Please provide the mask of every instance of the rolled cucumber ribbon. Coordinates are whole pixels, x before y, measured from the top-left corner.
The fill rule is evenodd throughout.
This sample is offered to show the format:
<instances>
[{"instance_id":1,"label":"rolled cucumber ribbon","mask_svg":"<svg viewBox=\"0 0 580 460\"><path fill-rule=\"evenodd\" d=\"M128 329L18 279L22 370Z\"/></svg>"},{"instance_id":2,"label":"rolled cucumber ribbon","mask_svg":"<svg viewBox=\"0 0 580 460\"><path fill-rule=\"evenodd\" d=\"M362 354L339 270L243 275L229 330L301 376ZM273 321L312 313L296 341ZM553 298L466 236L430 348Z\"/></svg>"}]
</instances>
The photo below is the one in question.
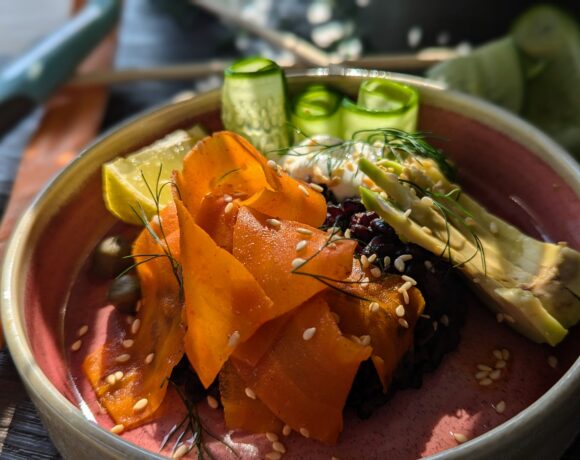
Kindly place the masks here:
<instances>
[{"instance_id":1,"label":"rolled cucumber ribbon","mask_svg":"<svg viewBox=\"0 0 580 460\"><path fill-rule=\"evenodd\" d=\"M342 115L343 133L341 137L346 140L354 138L358 140L368 140L378 133L371 131L386 128L393 128L412 133L416 131L419 105L419 95L416 89L400 83L384 79L371 79L363 82L360 86L357 103L347 98L342 101Z\"/></svg>"},{"instance_id":2,"label":"rolled cucumber ribbon","mask_svg":"<svg viewBox=\"0 0 580 460\"><path fill-rule=\"evenodd\" d=\"M294 142L297 143L305 138L317 135L328 135L339 138L342 137L342 123L340 107L341 107L342 95L337 92L322 85L310 85L294 99L292 107L291 122L295 129Z\"/></svg>"},{"instance_id":3,"label":"rolled cucumber ribbon","mask_svg":"<svg viewBox=\"0 0 580 460\"><path fill-rule=\"evenodd\" d=\"M274 62L268 59L259 57L249 57L236 62L226 69L224 83L222 90L222 120L225 128L242 135L264 154L274 150L282 149L288 147L290 142L290 132L288 120L288 110L286 84L283 70Z\"/></svg>"}]
</instances>

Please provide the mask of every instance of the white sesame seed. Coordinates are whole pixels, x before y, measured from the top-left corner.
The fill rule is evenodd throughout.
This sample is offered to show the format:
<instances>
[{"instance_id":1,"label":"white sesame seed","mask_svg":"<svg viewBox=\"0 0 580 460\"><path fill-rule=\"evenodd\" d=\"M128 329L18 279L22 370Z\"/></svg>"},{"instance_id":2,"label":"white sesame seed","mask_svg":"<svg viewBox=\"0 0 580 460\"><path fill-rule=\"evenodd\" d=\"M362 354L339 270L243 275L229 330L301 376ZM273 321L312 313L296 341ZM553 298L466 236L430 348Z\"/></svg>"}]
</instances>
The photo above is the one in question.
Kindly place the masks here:
<instances>
[{"instance_id":1,"label":"white sesame seed","mask_svg":"<svg viewBox=\"0 0 580 460\"><path fill-rule=\"evenodd\" d=\"M153 362L155 355L154 353L150 353L146 356L145 361L146 364L151 364Z\"/></svg>"},{"instance_id":2,"label":"white sesame seed","mask_svg":"<svg viewBox=\"0 0 580 460\"><path fill-rule=\"evenodd\" d=\"M137 313L141 310L142 306L142 301L140 300L136 302L135 310Z\"/></svg>"},{"instance_id":3,"label":"white sesame seed","mask_svg":"<svg viewBox=\"0 0 580 460\"><path fill-rule=\"evenodd\" d=\"M376 278L380 278L382 274L381 269L377 267L373 267L370 271L371 275Z\"/></svg>"},{"instance_id":4,"label":"white sesame seed","mask_svg":"<svg viewBox=\"0 0 580 460\"><path fill-rule=\"evenodd\" d=\"M425 260L424 263L425 268L429 270L431 270L433 267L433 265L431 261L427 260Z\"/></svg>"},{"instance_id":5,"label":"white sesame seed","mask_svg":"<svg viewBox=\"0 0 580 460\"><path fill-rule=\"evenodd\" d=\"M89 328L87 325L83 325L78 329L77 334L78 337L82 337L87 333Z\"/></svg>"},{"instance_id":6,"label":"white sesame seed","mask_svg":"<svg viewBox=\"0 0 580 460\"><path fill-rule=\"evenodd\" d=\"M404 302L407 306L410 302L410 299L407 290L404 290L400 293L402 293Z\"/></svg>"},{"instance_id":7,"label":"white sesame seed","mask_svg":"<svg viewBox=\"0 0 580 460\"><path fill-rule=\"evenodd\" d=\"M478 370L487 371L489 372L493 370L490 366L483 364L478 364L477 367Z\"/></svg>"},{"instance_id":8,"label":"white sesame seed","mask_svg":"<svg viewBox=\"0 0 580 460\"><path fill-rule=\"evenodd\" d=\"M308 438L309 438L310 434L308 429L304 428L300 428L299 431L299 432L303 437Z\"/></svg>"},{"instance_id":9,"label":"white sesame seed","mask_svg":"<svg viewBox=\"0 0 580 460\"><path fill-rule=\"evenodd\" d=\"M296 247L296 251L299 252L305 249L308 243L306 240L301 240L301 241L297 243Z\"/></svg>"},{"instance_id":10,"label":"white sesame seed","mask_svg":"<svg viewBox=\"0 0 580 460\"><path fill-rule=\"evenodd\" d=\"M350 335L350 339L354 342L360 345L362 345L361 342L360 337L359 337L355 335Z\"/></svg>"},{"instance_id":11,"label":"white sesame seed","mask_svg":"<svg viewBox=\"0 0 580 460\"><path fill-rule=\"evenodd\" d=\"M423 196L421 199L421 202L426 205L428 206L432 206L434 204L433 199L427 196Z\"/></svg>"},{"instance_id":12,"label":"white sesame seed","mask_svg":"<svg viewBox=\"0 0 580 460\"><path fill-rule=\"evenodd\" d=\"M487 371L480 371L475 374L475 377L477 380L481 380L488 377L489 376L489 372Z\"/></svg>"},{"instance_id":13,"label":"white sesame seed","mask_svg":"<svg viewBox=\"0 0 580 460\"><path fill-rule=\"evenodd\" d=\"M246 387L244 391L247 397L254 400L256 399L256 395L253 390L248 387Z\"/></svg>"},{"instance_id":14,"label":"white sesame seed","mask_svg":"<svg viewBox=\"0 0 580 460\"><path fill-rule=\"evenodd\" d=\"M210 395L209 394L206 398L207 403L210 408L215 410L216 409L219 407L219 403L218 403L217 399Z\"/></svg>"},{"instance_id":15,"label":"white sesame seed","mask_svg":"<svg viewBox=\"0 0 580 460\"><path fill-rule=\"evenodd\" d=\"M285 447L281 442L277 441L276 441L272 443L272 446L273 450L282 454L286 452L286 448Z\"/></svg>"},{"instance_id":16,"label":"white sesame seed","mask_svg":"<svg viewBox=\"0 0 580 460\"><path fill-rule=\"evenodd\" d=\"M126 317L126 323L129 325L131 325L135 319L133 316L130 315Z\"/></svg>"},{"instance_id":17,"label":"white sesame seed","mask_svg":"<svg viewBox=\"0 0 580 460\"><path fill-rule=\"evenodd\" d=\"M233 197L231 195L225 194L223 195L223 199L225 203L229 203L233 201Z\"/></svg>"},{"instance_id":18,"label":"white sesame seed","mask_svg":"<svg viewBox=\"0 0 580 460\"><path fill-rule=\"evenodd\" d=\"M307 228L299 227L295 230L302 235L311 236L312 236L312 230L308 230Z\"/></svg>"},{"instance_id":19,"label":"white sesame seed","mask_svg":"<svg viewBox=\"0 0 580 460\"><path fill-rule=\"evenodd\" d=\"M502 356L503 360L508 361L510 357L510 353L508 349L504 348L500 351L502 351Z\"/></svg>"},{"instance_id":20,"label":"white sesame seed","mask_svg":"<svg viewBox=\"0 0 580 460\"><path fill-rule=\"evenodd\" d=\"M496 369L489 373L489 378L493 380L498 380L501 376L501 371L500 369Z\"/></svg>"},{"instance_id":21,"label":"white sesame seed","mask_svg":"<svg viewBox=\"0 0 580 460\"><path fill-rule=\"evenodd\" d=\"M499 323L502 323L504 320L504 314L502 313L497 313L496 317L496 321Z\"/></svg>"},{"instance_id":22,"label":"white sesame seed","mask_svg":"<svg viewBox=\"0 0 580 460\"><path fill-rule=\"evenodd\" d=\"M283 428L282 430L282 434L285 436L289 436L291 434L292 430L290 426L286 424Z\"/></svg>"},{"instance_id":23,"label":"white sesame seed","mask_svg":"<svg viewBox=\"0 0 580 460\"><path fill-rule=\"evenodd\" d=\"M558 366L558 360L555 356L551 355L547 358L547 362L550 367L555 368Z\"/></svg>"},{"instance_id":24,"label":"white sesame seed","mask_svg":"<svg viewBox=\"0 0 580 460\"><path fill-rule=\"evenodd\" d=\"M369 265L369 262L367 256L363 254L360 258L360 262L363 269L367 269Z\"/></svg>"},{"instance_id":25,"label":"white sesame seed","mask_svg":"<svg viewBox=\"0 0 580 460\"><path fill-rule=\"evenodd\" d=\"M301 258L295 258L292 262L292 266L295 270L296 269L302 266L306 261L305 259Z\"/></svg>"},{"instance_id":26,"label":"white sesame seed","mask_svg":"<svg viewBox=\"0 0 580 460\"><path fill-rule=\"evenodd\" d=\"M498 369L502 369L506 367L506 361L502 359L503 360L498 360L495 364L495 368Z\"/></svg>"},{"instance_id":27,"label":"white sesame seed","mask_svg":"<svg viewBox=\"0 0 580 460\"><path fill-rule=\"evenodd\" d=\"M409 325L407 321L403 318L399 318L398 321L399 325L403 327L404 328L409 328Z\"/></svg>"},{"instance_id":28,"label":"white sesame seed","mask_svg":"<svg viewBox=\"0 0 580 460\"><path fill-rule=\"evenodd\" d=\"M492 384L493 383L492 379L489 378L485 378L479 381L479 385L484 386L488 386Z\"/></svg>"},{"instance_id":29,"label":"white sesame seed","mask_svg":"<svg viewBox=\"0 0 580 460\"><path fill-rule=\"evenodd\" d=\"M265 221L271 226L277 228L281 226L281 222L279 220L272 218L268 219Z\"/></svg>"},{"instance_id":30,"label":"white sesame seed","mask_svg":"<svg viewBox=\"0 0 580 460\"><path fill-rule=\"evenodd\" d=\"M82 344L82 340L78 339L80 340L75 341L71 346L70 349L75 352L79 350L81 348Z\"/></svg>"},{"instance_id":31,"label":"white sesame seed","mask_svg":"<svg viewBox=\"0 0 580 460\"><path fill-rule=\"evenodd\" d=\"M312 327L305 329L302 336L303 338L303 340L308 341L311 339L312 339L316 332L316 327Z\"/></svg>"},{"instance_id":32,"label":"white sesame seed","mask_svg":"<svg viewBox=\"0 0 580 460\"><path fill-rule=\"evenodd\" d=\"M121 371L116 371L114 374L116 381L120 381L124 376L124 373Z\"/></svg>"},{"instance_id":33,"label":"white sesame seed","mask_svg":"<svg viewBox=\"0 0 580 460\"><path fill-rule=\"evenodd\" d=\"M190 446L184 443L183 443L176 449L172 456L173 459L180 459L190 452L191 448Z\"/></svg>"},{"instance_id":34,"label":"white sesame seed","mask_svg":"<svg viewBox=\"0 0 580 460\"><path fill-rule=\"evenodd\" d=\"M401 293L405 291L406 291L412 287L412 285L409 281L405 281L397 290L400 294Z\"/></svg>"},{"instance_id":35,"label":"white sesame seed","mask_svg":"<svg viewBox=\"0 0 580 460\"><path fill-rule=\"evenodd\" d=\"M278 177L282 177L283 176L282 171L283 173L283 168L279 166L278 166L276 170L276 174Z\"/></svg>"},{"instance_id":36,"label":"white sesame seed","mask_svg":"<svg viewBox=\"0 0 580 460\"><path fill-rule=\"evenodd\" d=\"M369 346L371 342L371 339L370 335L363 335L359 337L360 343L363 346Z\"/></svg>"},{"instance_id":37,"label":"white sesame seed","mask_svg":"<svg viewBox=\"0 0 580 460\"><path fill-rule=\"evenodd\" d=\"M371 254L368 258L368 262L372 264L373 263L377 260L377 254Z\"/></svg>"},{"instance_id":38,"label":"white sesame seed","mask_svg":"<svg viewBox=\"0 0 580 460\"><path fill-rule=\"evenodd\" d=\"M391 258L389 256L385 256L383 260L384 267L385 269L388 268L391 262Z\"/></svg>"},{"instance_id":39,"label":"white sesame seed","mask_svg":"<svg viewBox=\"0 0 580 460\"><path fill-rule=\"evenodd\" d=\"M414 286L418 284L417 283L416 280L411 277L407 275L402 275L401 278L406 281L410 283Z\"/></svg>"},{"instance_id":40,"label":"white sesame seed","mask_svg":"<svg viewBox=\"0 0 580 460\"><path fill-rule=\"evenodd\" d=\"M160 225L161 221L159 215L154 215L151 220L152 223L158 226Z\"/></svg>"},{"instance_id":41,"label":"white sesame seed","mask_svg":"<svg viewBox=\"0 0 580 460\"><path fill-rule=\"evenodd\" d=\"M420 316L421 318L430 319L431 317L430 315L426 314L421 314Z\"/></svg>"},{"instance_id":42,"label":"white sesame seed","mask_svg":"<svg viewBox=\"0 0 580 460\"><path fill-rule=\"evenodd\" d=\"M400 304L396 307L395 312L398 317L404 317L405 315L405 307L401 304Z\"/></svg>"},{"instance_id":43,"label":"white sesame seed","mask_svg":"<svg viewBox=\"0 0 580 460\"><path fill-rule=\"evenodd\" d=\"M347 229L344 233L344 237L348 239L352 238L351 237L351 233L350 229Z\"/></svg>"},{"instance_id":44,"label":"white sesame seed","mask_svg":"<svg viewBox=\"0 0 580 460\"><path fill-rule=\"evenodd\" d=\"M498 349L494 349L492 353L494 357L498 360L502 360L503 358L503 356L501 350Z\"/></svg>"},{"instance_id":45,"label":"white sesame seed","mask_svg":"<svg viewBox=\"0 0 580 460\"><path fill-rule=\"evenodd\" d=\"M105 380L109 385L113 385L115 384L117 380L114 374L109 374L105 379Z\"/></svg>"},{"instance_id":46,"label":"white sesame seed","mask_svg":"<svg viewBox=\"0 0 580 460\"><path fill-rule=\"evenodd\" d=\"M461 444L467 442L468 440L467 436L461 433L456 433L452 432L451 434L458 443Z\"/></svg>"},{"instance_id":47,"label":"white sesame seed","mask_svg":"<svg viewBox=\"0 0 580 460\"><path fill-rule=\"evenodd\" d=\"M117 424L110 429L111 432L115 434L120 434L124 432L125 428L123 424Z\"/></svg>"},{"instance_id":48,"label":"white sesame seed","mask_svg":"<svg viewBox=\"0 0 580 460\"><path fill-rule=\"evenodd\" d=\"M144 398L139 400L134 404L133 409L134 411L138 412L144 410L148 404L148 399Z\"/></svg>"},{"instance_id":49,"label":"white sesame seed","mask_svg":"<svg viewBox=\"0 0 580 460\"><path fill-rule=\"evenodd\" d=\"M491 221L489 225L489 229L492 234L496 234L498 231L498 227L496 223L496 222Z\"/></svg>"},{"instance_id":50,"label":"white sesame seed","mask_svg":"<svg viewBox=\"0 0 580 460\"><path fill-rule=\"evenodd\" d=\"M370 281L368 277L363 277L360 282L360 286L365 289L369 287Z\"/></svg>"},{"instance_id":51,"label":"white sesame seed","mask_svg":"<svg viewBox=\"0 0 580 460\"><path fill-rule=\"evenodd\" d=\"M131 326L131 333L135 335L139 331L141 323L141 320L137 318L137 319L134 320Z\"/></svg>"},{"instance_id":52,"label":"white sesame seed","mask_svg":"<svg viewBox=\"0 0 580 460\"><path fill-rule=\"evenodd\" d=\"M449 325L449 319L447 315L445 314L441 316L439 320L442 325L443 323L443 326L448 327Z\"/></svg>"},{"instance_id":53,"label":"white sesame seed","mask_svg":"<svg viewBox=\"0 0 580 460\"><path fill-rule=\"evenodd\" d=\"M511 315L505 314L504 315L505 320L511 323L515 323L516 321Z\"/></svg>"},{"instance_id":54,"label":"white sesame seed","mask_svg":"<svg viewBox=\"0 0 580 460\"><path fill-rule=\"evenodd\" d=\"M279 438L277 434L272 432L268 432L266 433L266 437L270 442L274 442L278 441Z\"/></svg>"},{"instance_id":55,"label":"white sesame seed","mask_svg":"<svg viewBox=\"0 0 580 460\"><path fill-rule=\"evenodd\" d=\"M298 187L303 194L308 197L310 194L308 190L304 185L301 184L300 183Z\"/></svg>"},{"instance_id":56,"label":"white sesame seed","mask_svg":"<svg viewBox=\"0 0 580 460\"><path fill-rule=\"evenodd\" d=\"M238 343L240 339L240 332L238 331L234 331L230 336L228 340L228 346L231 348L235 347Z\"/></svg>"},{"instance_id":57,"label":"white sesame seed","mask_svg":"<svg viewBox=\"0 0 580 460\"><path fill-rule=\"evenodd\" d=\"M395 268L400 272L404 272L405 268L405 262L412 259L412 255L406 254L400 256L395 259L394 264Z\"/></svg>"},{"instance_id":58,"label":"white sesame seed","mask_svg":"<svg viewBox=\"0 0 580 460\"><path fill-rule=\"evenodd\" d=\"M412 210L410 208L406 210L403 214L405 218L408 218L411 214Z\"/></svg>"},{"instance_id":59,"label":"white sesame seed","mask_svg":"<svg viewBox=\"0 0 580 460\"><path fill-rule=\"evenodd\" d=\"M506 405L505 401L502 400L495 405L494 409L495 409L497 413L501 414L505 411L506 407Z\"/></svg>"},{"instance_id":60,"label":"white sesame seed","mask_svg":"<svg viewBox=\"0 0 580 460\"><path fill-rule=\"evenodd\" d=\"M128 361L131 357L129 354L121 354L115 358L115 361L118 363L123 363Z\"/></svg>"},{"instance_id":61,"label":"white sesame seed","mask_svg":"<svg viewBox=\"0 0 580 460\"><path fill-rule=\"evenodd\" d=\"M234 206L233 202L231 202L227 204L224 209L224 213L227 214L231 212L233 210Z\"/></svg>"},{"instance_id":62,"label":"white sesame seed","mask_svg":"<svg viewBox=\"0 0 580 460\"><path fill-rule=\"evenodd\" d=\"M465 224L472 226L476 225L476 221L472 218L470 217L466 217L464 220Z\"/></svg>"},{"instance_id":63,"label":"white sesame seed","mask_svg":"<svg viewBox=\"0 0 580 460\"><path fill-rule=\"evenodd\" d=\"M380 306L378 302L370 302L369 306L369 310L374 313L375 312L377 312L380 308Z\"/></svg>"},{"instance_id":64,"label":"white sesame seed","mask_svg":"<svg viewBox=\"0 0 580 460\"><path fill-rule=\"evenodd\" d=\"M437 321L433 321L432 324L434 332L435 331L437 331L438 327L438 323Z\"/></svg>"},{"instance_id":65,"label":"white sesame seed","mask_svg":"<svg viewBox=\"0 0 580 460\"><path fill-rule=\"evenodd\" d=\"M282 458L282 454L278 452L273 451L266 454L265 457L266 460L279 460Z\"/></svg>"},{"instance_id":66,"label":"white sesame seed","mask_svg":"<svg viewBox=\"0 0 580 460\"><path fill-rule=\"evenodd\" d=\"M276 162L272 160L268 160L267 164L272 170L276 171L278 168L278 166Z\"/></svg>"},{"instance_id":67,"label":"white sesame seed","mask_svg":"<svg viewBox=\"0 0 580 460\"><path fill-rule=\"evenodd\" d=\"M122 346L125 348L131 348L134 344L134 340L130 339L127 339L122 341Z\"/></svg>"},{"instance_id":68,"label":"white sesame seed","mask_svg":"<svg viewBox=\"0 0 580 460\"><path fill-rule=\"evenodd\" d=\"M321 186L315 183L309 183L309 187L313 190L317 192L321 193L325 190Z\"/></svg>"}]
</instances>

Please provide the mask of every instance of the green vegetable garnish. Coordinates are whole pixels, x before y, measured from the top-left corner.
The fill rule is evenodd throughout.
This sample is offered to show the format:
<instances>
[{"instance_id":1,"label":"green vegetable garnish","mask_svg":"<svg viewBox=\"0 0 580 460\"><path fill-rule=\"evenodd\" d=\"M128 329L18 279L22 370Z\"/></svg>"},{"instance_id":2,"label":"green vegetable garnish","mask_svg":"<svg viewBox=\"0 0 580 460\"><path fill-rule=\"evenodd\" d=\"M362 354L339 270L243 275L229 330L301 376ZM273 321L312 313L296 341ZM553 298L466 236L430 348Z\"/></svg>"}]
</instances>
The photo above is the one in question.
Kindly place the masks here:
<instances>
[{"instance_id":1,"label":"green vegetable garnish","mask_svg":"<svg viewBox=\"0 0 580 460\"><path fill-rule=\"evenodd\" d=\"M290 133L288 119L288 110L286 94L286 85L283 70L274 62L268 59L259 57L249 57L236 62L225 71L225 79L222 91L222 120L225 128L244 136L257 148L263 152L287 147L290 143Z\"/></svg>"},{"instance_id":2,"label":"green vegetable garnish","mask_svg":"<svg viewBox=\"0 0 580 460\"><path fill-rule=\"evenodd\" d=\"M292 110L292 125L296 128L298 133L295 137L295 143L302 140L306 137L311 137L317 135L327 135L339 138L342 138L342 118L340 109L341 105L342 97L339 93L322 85L312 85L307 88L294 99Z\"/></svg>"}]
</instances>

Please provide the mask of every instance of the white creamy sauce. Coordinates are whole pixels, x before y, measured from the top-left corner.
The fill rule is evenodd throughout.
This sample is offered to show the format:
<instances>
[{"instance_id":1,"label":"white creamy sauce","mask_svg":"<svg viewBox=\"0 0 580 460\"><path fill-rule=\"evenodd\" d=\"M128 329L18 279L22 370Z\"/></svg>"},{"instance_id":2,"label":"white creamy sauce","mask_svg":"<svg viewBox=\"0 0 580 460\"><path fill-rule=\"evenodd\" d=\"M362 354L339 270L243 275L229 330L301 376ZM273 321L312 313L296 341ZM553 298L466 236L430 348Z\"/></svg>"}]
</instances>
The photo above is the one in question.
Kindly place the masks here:
<instances>
[{"instance_id":1,"label":"white creamy sauce","mask_svg":"<svg viewBox=\"0 0 580 460\"><path fill-rule=\"evenodd\" d=\"M375 147L363 142L358 142L351 144L344 145L342 140L328 136L315 136L311 139L307 139L287 152L287 154L278 159L278 163L294 178L327 186L340 201L346 198L358 195L358 189L361 185L369 186L373 183L358 169L358 160L363 157L374 162L380 158L380 147Z\"/></svg>"}]
</instances>

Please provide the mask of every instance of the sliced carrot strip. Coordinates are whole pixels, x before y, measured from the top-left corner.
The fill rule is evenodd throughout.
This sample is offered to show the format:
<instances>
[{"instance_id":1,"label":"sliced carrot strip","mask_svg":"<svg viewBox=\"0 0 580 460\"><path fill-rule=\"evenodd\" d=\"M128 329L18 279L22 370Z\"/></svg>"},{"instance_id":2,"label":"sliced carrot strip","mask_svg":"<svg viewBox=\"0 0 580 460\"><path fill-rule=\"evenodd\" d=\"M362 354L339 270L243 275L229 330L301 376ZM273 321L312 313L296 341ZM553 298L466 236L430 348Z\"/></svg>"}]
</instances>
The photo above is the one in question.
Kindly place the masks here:
<instances>
[{"instance_id":1,"label":"sliced carrot strip","mask_svg":"<svg viewBox=\"0 0 580 460\"><path fill-rule=\"evenodd\" d=\"M189 360L203 384L207 387L211 384L237 345L251 337L260 326L278 314L271 301L251 273L227 251L219 247L195 222L181 202L176 201L181 232L181 255L184 285L185 303L185 315L188 328L185 340L185 349Z\"/></svg>"},{"instance_id":2,"label":"sliced carrot strip","mask_svg":"<svg viewBox=\"0 0 580 460\"><path fill-rule=\"evenodd\" d=\"M265 189L274 189L268 182L264 169L264 159L255 148L240 136L230 132L222 131L207 137L200 141L185 157L182 172L176 175L176 182L183 202L192 216L196 217L204 197L209 193L216 195L228 194L235 197L249 197Z\"/></svg>"},{"instance_id":3,"label":"sliced carrot strip","mask_svg":"<svg viewBox=\"0 0 580 460\"><path fill-rule=\"evenodd\" d=\"M196 218L196 222L216 243L216 244L229 252L232 252L233 246L233 231L239 206L238 200L231 201L232 205L228 207L230 200L226 201L223 196L218 196L210 194L203 198L199 211ZM228 212L224 211L228 208Z\"/></svg>"},{"instance_id":4,"label":"sliced carrot strip","mask_svg":"<svg viewBox=\"0 0 580 460\"><path fill-rule=\"evenodd\" d=\"M232 132L222 131L200 141L185 158L182 172L176 175L176 182L185 206L196 219L204 197L210 193L216 196L226 194L244 201L242 203L270 216L282 219L294 220L317 227L324 222L326 215L326 201L320 193L308 188L306 184L293 179L285 173L269 166L267 160L246 139Z\"/></svg>"},{"instance_id":5,"label":"sliced carrot strip","mask_svg":"<svg viewBox=\"0 0 580 460\"><path fill-rule=\"evenodd\" d=\"M256 398L249 398L246 384L241 378L231 363L227 362L219 373L219 380L221 401L224 407L224 415L227 427L234 429L242 429L250 432L259 433L271 432L278 433L281 431L282 423L263 403Z\"/></svg>"},{"instance_id":6,"label":"sliced carrot strip","mask_svg":"<svg viewBox=\"0 0 580 460\"><path fill-rule=\"evenodd\" d=\"M352 241L340 241L328 246L329 235L319 230L297 222L287 221L272 222L264 215L243 206L239 211L234 230L234 239L233 254L253 275L273 302L279 312L284 313L300 305L309 298L327 287L324 283L328 280L343 280L349 275L352 269L353 254L356 243ZM295 269L294 263L311 258L300 267ZM304 231L311 234L305 236ZM305 247L298 247L299 243Z\"/></svg>"},{"instance_id":7,"label":"sliced carrot strip","mask_svg":"<svg viewBox=\"0 0 580 460\"><path fill-rule=\"evenodd\" d=\"M356 343L343 336L339 330L327 304L320 296L316 296L294 311L279 339L254 368L232 357L232 362L245 383L275 415L295 430L307 433L312 438L331 443L335 442L343 426L342 411L353 380L361 362L370 356L371 349ZM314 327L314 334L306 341L303 336L306 330Z\"/></svg>"},{"instance_id":8,"label":"sliced carrot strip","mask_svg":"<svg viewBox=\"0 0 580 460\"><path fill-rule=\"evenodd\" d=\"M291 317L292 312L289 312L262 325L250 339L240 344L234 352L232 356L241 361L251 366L255 366L264 355L273 345L279 338L282 331Z\"/></svg>"},{"instance_id":9,"label":"sliced carrot strip","mask_svg":"<svg viewBox=\"0 0 580 460\"><path fill-rule=\"evenodd\" d=\"M345 295L335 290L330 290L324 293L332 309L340 318L339 326L344 334L360 337L366 335L370 336L373 351L372 360L386 392L392 376L402 357L412 347L414 329L417 321L424 308L424 300L419 290L414 287L407 290L410 303L406 303L403 294L398 290L406 283L400 276L392 275L372 282L365 287L360 284L344 284L340 286L342 290L353 295ZM367 275L360 268L360 264L355 262L349 281L359 281ZM404 315L400 318L395 311L400 304L404 310ZM365 298L369 300L362 300L353 296ZM372 303L378 303L378 309Z\"/></svg>"},{"instance_id":10,"label":"sliced carrot strip","mask_svg":"<svg viewBox=\"0 0 580 460\"><path fill-rule=\"evenodd\" d=\"M134 427L152 415L159 407L164 399L167 388L167 380L173 368L183 356L183 346L184 328L181 321L181 304L177 279L174 275L170 261L165 257L159 257L137 265L137 270L141 285L142 297L141 306L136 319L139 323L139 327L134 326L134 333L129 326L125 333L118 337L109 337L106 344L87 357L83 364L83 368L100 401L117 424L121 423L127 428ZM176 259L180 258L179 232L175 207L171 205L162 210L161 219L169 249ZM133 253L137 262L142 262L150 258L139 254L162 254L162 249L147 230L143 230L134 244ZM149 224L153 230L162 240L162 233L159 224L153 221ZM121 342L126 339L135 340L130 350L123 347ZM147 401L143 409L135 409L135 404L142 399ZM115 372L122 372L122 379L112 380ZM117 362L123 354L129 357L127 361Z\"/></svg>"}]
</instances>

